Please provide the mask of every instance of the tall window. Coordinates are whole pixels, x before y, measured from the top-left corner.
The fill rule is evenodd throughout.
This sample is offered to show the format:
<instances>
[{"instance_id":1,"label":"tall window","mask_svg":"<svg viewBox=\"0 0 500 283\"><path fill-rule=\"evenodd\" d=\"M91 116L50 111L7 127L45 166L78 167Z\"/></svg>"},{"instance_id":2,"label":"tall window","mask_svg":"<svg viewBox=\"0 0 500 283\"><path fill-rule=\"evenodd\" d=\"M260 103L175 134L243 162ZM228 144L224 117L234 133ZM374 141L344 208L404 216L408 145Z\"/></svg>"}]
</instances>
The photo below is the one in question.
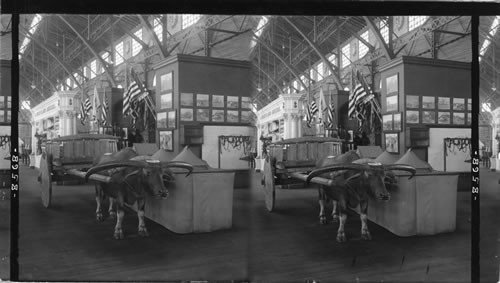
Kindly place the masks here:
<instances>
[{"instance_id":1,"label":"tall window","mask_svg":"<svg viewBox=\"0 0 500 283\"><path fill-rule=\"evenodd\" d=\"M30 25L29 33L32 35L35 34L35 33L42 18L43 17L39 14L36 14L33 19ZM23 54L26 48L30 41L30 37L26 36L23 41L20 48L19 53Z\"/></svg>"},{"instance_id":2,"label":"tall window","mask_svg":"<svg viewBox=\"0 0 500 283\"><path fill-rule=\"evenodd\" d=\"M153 22L153 29L160 42L164 41L163 40L163 27L160 19L159 18L155 18Z\"/></svg>"},{"instance_id":3,"label":"tall window","mask_svg":"<svg viewBox=\"0 0 500 283\"><path fill-rule=\"evenodd\" d=\"M312 81L318 81L318 79L316 69L315 67L311 67L309 71L309 75Z\"/></svg>"},{"instance_id":4,"label":"tall window","mask_svg":"<svg viewBox=\"0 0 500 283\"><path fill-rule=\"evenodd\" d=\"M308 86L309 84L307 83L309 83L306 79L304 75L302 75L301 74L300 79L304 84L304 85ZM302 84L298 85L300 86L300 90L303 90L303 86Z\"/></svg>"},{"instance_id":5,"label":"tall window","mask_svg":"<svg viewBox=\"0 0 500 283\"><path fill-rule=\"evenodd\" d=\"M184 14L186 15L182 15L182 29L184 29L194 24L201 18L201 14Z\"/></svg>"},{"instance_id":6,"label":"tall window","mask_svg":"<svg viewBox=\"0 0 500 283\"><path fill-rule=\"evenodd\" d=\"M141 50L142 49L142 45L134 39L133 41L132 39L132 56L136 56ZM142 41L143 37L142 28L140 29L133 34Z\"/></svg>"},{"instance_id":7,"label":"tall window","mask_svg":"<svg viewBox=\"0 0 500 283\"><path fill-rule=\"evenodd\" d=\"M359 57L360 59L364 57L368 51L368 48L363 42L359 41L358 47L358 51ZM362 38L367 42L369 42L368 37L369 37L368 32L368 30L361 34L361 38Z\"/></svg>"},{"instance_id":8,"label":"tall window","mask_svg":"<svg viewBox=\"0 0 500 283\"><path fill-rule=\"evenodd\" d=\"M332 65L337 66L337 59L336 54L331 54L328 58L328 60ZM328 76L332 75L330 69L331 68L327 68L327 74Z\"/></svg>"},{"instance_id":9,"label":"tall window","mask_svg":"<svg viewBox=\"0 0 500 283\"><path fill-rule=\"evenodd\" d=\"M426 16L409 16L409 21L408 25L409 27L409 31L411 31L415 29L425 23L425 21L430 17Z\"/></svg>"},{"instance_id":10,"label":"tall window","mask_svg":"<svg viewBox=\"0 0 500 283\"><path fill-rule=\"evenodd\" d=\"M81 84L82 82L82 78L78 73L74 73L73 75L76 79L78 82L79 83Z\"/></svg>"},{"instance_id":11,"label":"tall window","mask_svg":"<svg viewBox=\"0 0 500 283\"><path fill-rule=\"evenodd\" d=\"M109 63L107 64L111 63L110 53L108 52L106 52L102 54L101 57L102 58L104 62ZM100 74L104 72L104 66L101 64L100 64L98 72Z\"/></svg>"},{"instance_id":12,"label":"tall window","mask_svg":"<svg viewBox=\"0 0 500 283\"><path fill-rule=\"evenodd\" d=\"M378 27L381 35L385 42L386 43L390 42L389 41L389 31L387 23L387 19L383 19L378 23Z\"/></svg>"},{"instance_id":13,"label":"tall window","mask_svg":"<svg viewBox=\"0 0 500 283\"><path fill-rule=\"evenodd\" d=\"M89 78L90 76L90 68L87 66L86 65L83 69L83 73L86 78Z\"/></svg>"},{"instance_id":14,"label":"tall window","mask_svg":"<svg viewBox=\"0 0 500 283\"><path fill-rule=\"evenodd\" d=\"M66 84L71 88L73 88L73 80L72 82L71 78L68 77L66 80Z\"/></svg>"},{"instance_id":15,"label":"tall window","mask_svg":"<svg viewBox=\"0 0 500 283\"><path fill-rule=\"evenodd\" d=\"M342 68L344 68L350 64L350 43L348 44L342 48L342 63Z\"/></svg>"},{"instance_id":16,"label":"tall window","mask_svg":"<svg viewBox=\"0 0 500 283\"><path fill-rule=\"evenodd\" d=\"M318 76L317 79L319 81L323 79L324 77L324 64L325 63L321 62L316 66L316 71Z\"/></svg>"},{"instance_id":17,"label":"tall window","mask_svg":"<svg viewBox=\"0 0 500 283\"><path fill-rule=\"evenodd\" d=\"M295 80L294 79L293 84L294 89L299 90L300 92L299 84L297 80Z\"/></svg>"},{"instance_id":18,"label":"tall window","mask_svg":"<svg viewBox=\"0 0 500 283\"><path fill-rule=\"evenodd\" d=\"M119 43L118 43L115 48L115 66L117 66L122 63L123 63L124 59L124 45L123 41Z\"/></svg>"},{"instance_id":19,"label":"tall window","mask_svg":"<svg viewBox=\"0 0 500 283\"><path fill-rule=\"evenodd\" d=\"M90 77L91 79L96 77L97 69L97 64L96 60L92 60L94 61L91 61L90 68Z\"/></svg>"}]
</instances>

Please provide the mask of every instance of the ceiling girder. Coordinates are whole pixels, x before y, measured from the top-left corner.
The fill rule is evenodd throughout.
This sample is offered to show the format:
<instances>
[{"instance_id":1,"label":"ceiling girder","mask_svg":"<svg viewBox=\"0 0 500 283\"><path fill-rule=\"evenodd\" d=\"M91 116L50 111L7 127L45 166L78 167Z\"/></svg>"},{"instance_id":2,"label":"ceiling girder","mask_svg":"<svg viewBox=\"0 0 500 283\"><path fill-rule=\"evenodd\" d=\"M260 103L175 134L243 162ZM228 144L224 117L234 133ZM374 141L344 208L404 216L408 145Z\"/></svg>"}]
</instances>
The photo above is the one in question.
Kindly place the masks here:
<instances>
[{"instance_id":1,"label":"ceiling girder","mask_svg":"<svg viewBox=\"0 0 500 283\"><path fill-rule=\"evenodd\" d=\"M61 15L57 15L77 36L81 39L86 46L97 59L100 63L103 68L106 75L112 86L112 87L116 87L116 82L112 73L109 69L107 64L91 45L79 31L72 25Z\"/></svg>"},{"instance_id":2,"label":"ceiling girder","mask_svg":"<svg viewBox=\"0 0 500 283\"><path fill-rule=\"evenodd\" d=\"M304 88L305 89L307 89L307 85L301 80L299 75L297 71L280 56L272 47L268 45L262 40L252 31L252 37L265 48L270 52L287 67L288 70L295 76L298 81Z\"/></svg>"},{"instance_id":3,"label":"ceiling girder","mask_svg":"<svg viewBox=\"0 0 500 283\"><path fill-rule=\"evenodd\" d=\"M270 81L276 86L278 90L281 90L282 86L279 85L268 73L261 68L258 64L253 61L252 60L253 65L263 74L267 77L269 81Z\"/></svg>"},{"instance_id":4,"label":"ceiling girder","mask_svg":"<svg viewBox=\"0 0 500 283\"><path fill-rule=\"evenodd\" d=\"M54 91L58 90L57 89L56 87L49 78L46 77L44 73L29 60L23 60L23 62L30 64L33 68L34 69L50 84Z\"/></svg>"},{"instance_id":5,"label":"ceiling girder","mask_svg":"<svg viewBox=\"0 0 500 283\"><path fill-rule=\"evenodd\" d=\"M335 82L337 83L337 87L342 90L342 84L337 75L337 71L328 59L324 56L319 48L302 30L286 17L283 18L301 35L312 48L319 56L326 66L327 66L331 73Z\"/></svg>"},{"instance_id":6,"label":"ceiling girder","mask_svg":"<svg viewBox=\"0 0 500 283\"><path fill-rule=\"evenodd\" d=\"M137 15L140 20L142 25L149 34L153 40L154 44L154 48L157 49L157 54L159 54L161 60L165 59L168 56L164 50L161 42L154 31L153 28L149 22L144 15Z\"/></svg>"},{"instance_id":7,"label":"ceiling girder","mask_svg":"<svg viewBox=\"0 0 500 283\"><path fill-rule=\"evenodd\" d=\"M392 49L388 46L380 33L379 29L378 29L372 21L372 20L367 17L368 16L363 16L363 17L369 28L375 36L377 41L379 42L381 47L384 54L388 60L392 60L394 58L394 54Z\"/></svg>"},{"instance_id":8,"label":"ceiling girder","mask_svg":"<svg viewBox=\"0 0 500 283\"><path fill-rule=\"evenodd\" d=\"M25 36L30 38L31 40L42 48L55 59L57 63L59 63L64 70L72 77L74 81L81 90L82 86L78 81L72 72L70 71L68 66L63 62L59 59L59 57L54 54L46 45L39 43L37 39L33 37L31 33L28 32L30 31L26 31L20 27L19 31Z\"/></svg>"}]
</instances>

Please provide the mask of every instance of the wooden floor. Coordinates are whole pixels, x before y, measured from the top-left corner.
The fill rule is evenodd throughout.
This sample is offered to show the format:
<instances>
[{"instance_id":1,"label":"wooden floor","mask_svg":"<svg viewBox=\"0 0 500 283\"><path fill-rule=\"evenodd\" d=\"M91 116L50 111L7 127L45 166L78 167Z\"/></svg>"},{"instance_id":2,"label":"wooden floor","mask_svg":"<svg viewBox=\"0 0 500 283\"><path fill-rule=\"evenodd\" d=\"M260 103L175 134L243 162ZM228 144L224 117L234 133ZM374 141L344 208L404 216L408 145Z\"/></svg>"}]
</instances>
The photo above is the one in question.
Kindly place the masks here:
<instances>
[{"instance_id":1,"label":"wooden floor","mask_svg":"<svg viewBox=\"0 0 500 283\"><path fill-rule=\"evenodd\" d=\"M126 240L117 241L112 238L114 222L110 220L98 224L94 219L95 203L93 188L87 185L79 186L55 186L53 199L54 207L50 209L42 208L35 170L23 167L21 171L19 262L20 266L20 279L24 281L98 281L153 280L158 281L181 280L235 280L246 279L256 282L302 282L312 279L327 282L470 282L470 192L459 192L457 202L457 230L452 233L423 237L398 237L373 223L368 223L373 237L373 241L361 241L359 217L353 213L349 215L346 231L350 241L342 245L335 241L337 224L320 225L317 218L318 208L316 190L309 189L291 190L277 190L277 212L271 213L266 211L261 190L259 173L254 174L254 184L248 188L236 190L234 196L233 229L208 233L184 235L175 234L150 221L146 222L152 235L148 238L137 237L137 217L129 212L125 217Z\"/></svg>"}]
</instances>

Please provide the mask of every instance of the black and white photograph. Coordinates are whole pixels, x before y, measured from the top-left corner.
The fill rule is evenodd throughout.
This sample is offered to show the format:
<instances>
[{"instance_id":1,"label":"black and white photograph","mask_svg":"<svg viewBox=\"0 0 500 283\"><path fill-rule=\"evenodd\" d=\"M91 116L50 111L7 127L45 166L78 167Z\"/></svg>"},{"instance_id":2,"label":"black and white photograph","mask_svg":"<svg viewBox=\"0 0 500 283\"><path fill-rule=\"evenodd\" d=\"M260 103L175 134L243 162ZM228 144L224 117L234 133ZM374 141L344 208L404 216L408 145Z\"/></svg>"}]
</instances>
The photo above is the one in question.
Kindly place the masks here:
<instances>
[{"instance_id":1,"label":"black and white photograph","mask_svg":"<svg viewBox=\"0 0 500 283\"><path fill-rule=\"evenodd\" d=\"M167 11L168 5L150 13L19 13L17 67L2 59L1 68L17 71L19 99L10 100L19 111L10 108L2 70L0 116L0 145L7 145L11 137L2 131L12 110L23 154L19 169L19 236L16 240L18 271L11 279L10 271L9 222L3 215L11 174L0 174L0 279L29 282L372 282L471 282L472 200L471 196L472 132L477 126L467 123L476 112L471 108L473 96L473 18L457 12L445 17L434 11L412 10L412 15L374 12L364 17L361 12L340 14L334 9L314 14L258 12L196 14L177 10ZM489 33L498 26L498 16L481 17L480 32L482 109L479 120L484 154L492 163L480 169L497 185L500 176L489 168L497 162L500 134L497 119L498 57L491 54L498 36ZM498 235L481 226L490 244L484 247L485 282L498 282ZM486 201L489 230L498 230L493 206L499 199L492 184ZM11 152L0 146L0 159L8 161ZM8 32L0 34L2 53L6 38L15 38ZM10 28L2 13L2 29Z\"/></svg>"},{"instance_id":2,"label":"black and white photograph","mask_svg":"<svg viewBox=\"0 0 500 283\"><path fill-rule=\"evenodd\" d=\"M194 105L193 93L181 93L180 96L180 106L184 106L193 107Z\"/></svg>"}]
</instances>

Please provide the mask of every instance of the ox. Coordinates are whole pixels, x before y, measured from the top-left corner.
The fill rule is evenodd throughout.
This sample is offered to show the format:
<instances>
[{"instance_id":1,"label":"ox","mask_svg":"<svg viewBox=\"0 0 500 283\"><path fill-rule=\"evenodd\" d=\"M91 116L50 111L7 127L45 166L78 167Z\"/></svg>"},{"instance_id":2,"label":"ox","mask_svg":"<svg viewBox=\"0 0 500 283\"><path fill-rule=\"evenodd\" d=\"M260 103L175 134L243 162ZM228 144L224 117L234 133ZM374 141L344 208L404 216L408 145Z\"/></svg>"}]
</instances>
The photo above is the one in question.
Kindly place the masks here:
<instances>
[{"instance_id":1,"label":"ox","mask_svg":"<svg viewBox=\"0 0 500 283\"><path fill-rule=\"evenodd\" d=\"M325 178L332 179L333 183L331 186L319 185L320 222L326 225L325 204L329 199L333 200L333 207L332 216L335 222L339 218L339 226L336 238L338 242L344 242L347 240L344 229L347 218L347 208L355 208L359 205L360 210L361 228L361 239L370 241L371 237L367 224L367 218L368 200L371 199L387 201L390 199L390 195L386 188L386 185L391 186L395 185L395 177L391 170L401 170L410 172L412 175L408 178L412 178L416 173L416 169L408 165L399 164L391 165L383 165L379 163L374 163L373 159L361 159L355 151L351 151L338 156L329 156L318 161L315 168L307 177L306 182L309 183L312 178L319 176Z\"/></svg>"},{"instance_id":2,"label":"ox","mask_svg":"<svg viewBox=\"0 0 500 283\"><path fill-rule=\"evenodd\" d=\"M86 182L91 175L102 171L101 175L108 176L112 179L109 183L96 183L96 201L97 203L96 216L97 221L103 221L104 218L102 213L101 206L105 196L110 198L109 213L110 217L117 219L114 234L115 239L124 239L124 234L122 228L122 223L124 215L124 207L125 203L129 205L137 204L137 213L139 222L138 229L138 234L143 237L148 235L144 220L145 197L147 193L158 199L164 199L168 197L168 190L165 183L173 180L172 170L168 169L174 167L188 169L188 175L192 172L193 168L191 164L183 162L161 162L157 160L150 160L144 156L138 156L137 153L130 148L126 148L118 152L99 157L94 161L95 166L88 170L85 176ZM113 203L116 203L116 215L113 209Z\"/></svg>"}]
</instances>

